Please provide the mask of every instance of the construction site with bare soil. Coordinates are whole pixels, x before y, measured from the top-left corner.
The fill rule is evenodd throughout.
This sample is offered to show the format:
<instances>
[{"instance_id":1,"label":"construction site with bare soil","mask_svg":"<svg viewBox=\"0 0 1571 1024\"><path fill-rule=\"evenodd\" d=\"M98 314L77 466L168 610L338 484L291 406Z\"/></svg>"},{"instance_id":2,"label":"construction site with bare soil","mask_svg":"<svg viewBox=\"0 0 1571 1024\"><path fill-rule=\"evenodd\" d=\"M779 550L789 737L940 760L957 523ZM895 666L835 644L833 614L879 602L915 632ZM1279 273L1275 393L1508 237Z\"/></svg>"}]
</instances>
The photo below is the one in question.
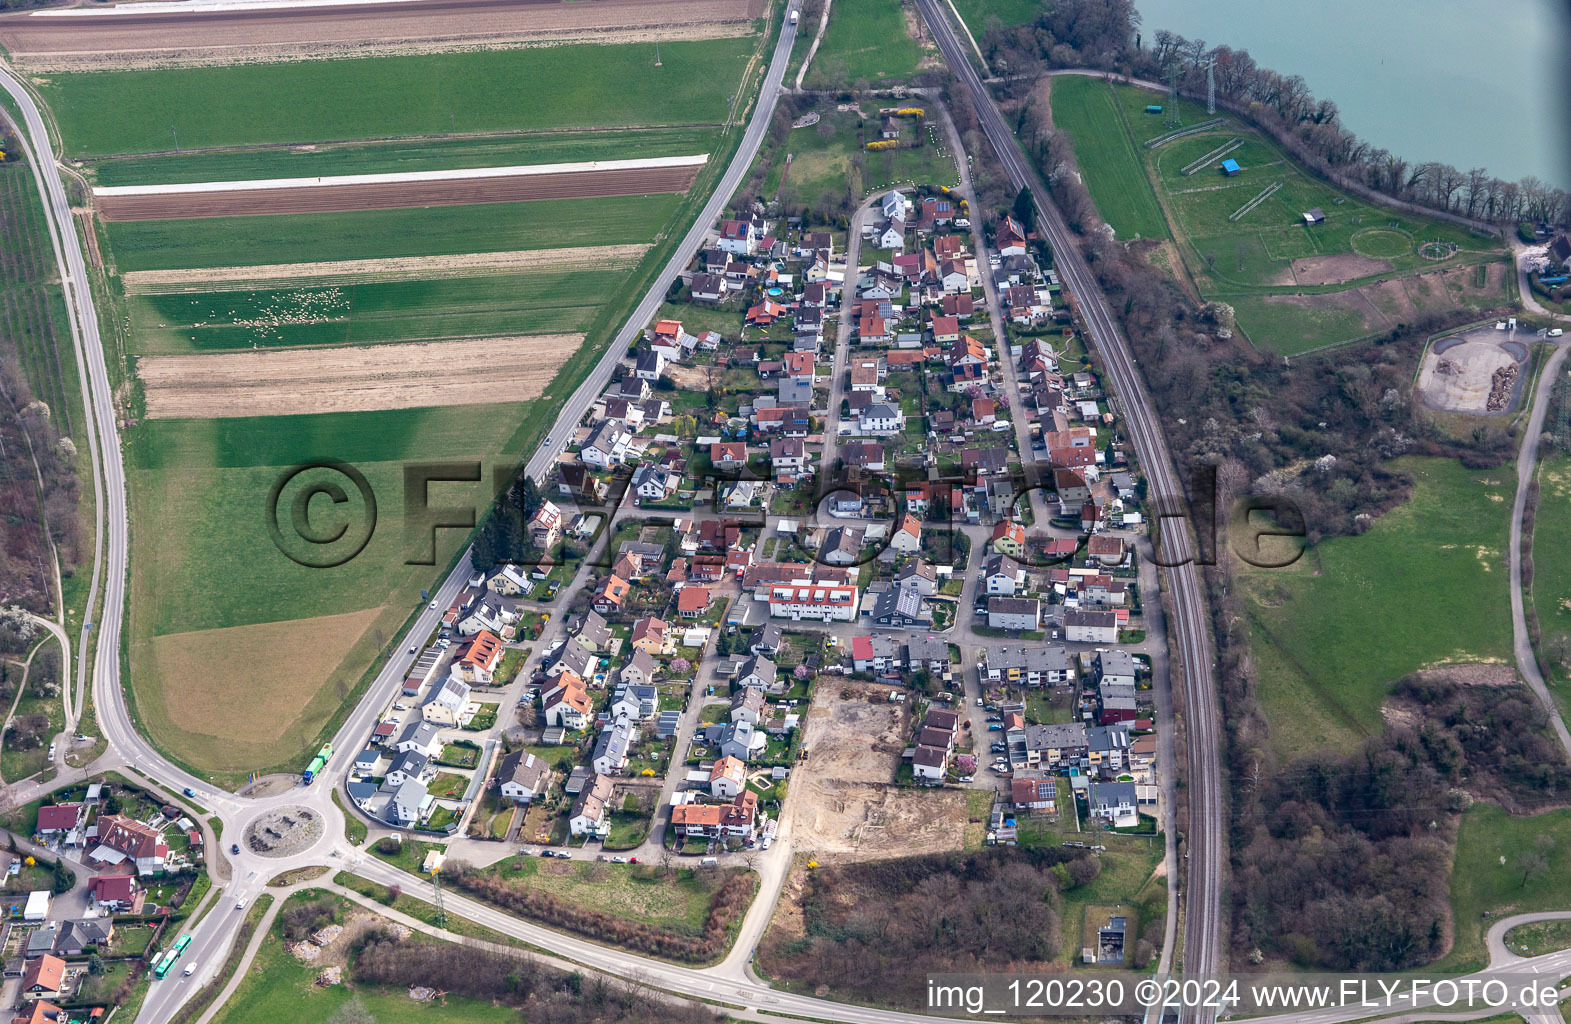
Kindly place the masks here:
<instances>
[{"instance_id":1,"label":"construction site with bare soil","mask_svg":"<svg viewBox=\"0 0 1571 1024\"><path fill-rule=\"evenodd\" d=\"M1516 332L1482 327L1436 341L1425 357L1417 384L1418 395L1426 406L1436 410L1488 416L1512 413L1519 405L1525 375L1523 371L1530 357L1528 345L1515 339Z\"/></svg>"},{"instance_id":2,"label":"construction site with bare soil","mask_svg":"<svg viewBox=\"0 0 1571 1024\"><path fill-rule=\"evenodd\" d=\"M126 10L127 5L36 11L0 16L0 41L17 65L31 71L101 71L468 49L575 42L601 43L742 36L751 33L753 20L763 16L765 0L425 0L410 2L254 7L250 9Z\"/></svg>"},{"instance_id":3,"label":"construction site with bare soil","mask_svg":"<svg viewBox=\"0 0 1571 1024\"><path fill-rule=\"evenodd\" d=\"M889 702L890 687L825 678L817 684L803 742L808 757L791 772L789 810L795 847L808 855L847 854L860 860L959 850L964 843L967 820L966 793L952 788L933 789L898 785L894 782L910 730L911 714L909 702Z\"/></svg>"},{"instance_id":4,"label":"construction site with bare soil","mask_svg":"<svg viewBox=\"0 0 1571 1024\"><path fill-rule=\"evenodd\" d=\"M517 402L538 398L563 362L583 343L582 334L496 337L426 343L392 344L347 347L243 351L215 354L144 357L136 369L145 389L147 412L150 418L199 418L269 416Z\"/></svg>"}]
</instances>

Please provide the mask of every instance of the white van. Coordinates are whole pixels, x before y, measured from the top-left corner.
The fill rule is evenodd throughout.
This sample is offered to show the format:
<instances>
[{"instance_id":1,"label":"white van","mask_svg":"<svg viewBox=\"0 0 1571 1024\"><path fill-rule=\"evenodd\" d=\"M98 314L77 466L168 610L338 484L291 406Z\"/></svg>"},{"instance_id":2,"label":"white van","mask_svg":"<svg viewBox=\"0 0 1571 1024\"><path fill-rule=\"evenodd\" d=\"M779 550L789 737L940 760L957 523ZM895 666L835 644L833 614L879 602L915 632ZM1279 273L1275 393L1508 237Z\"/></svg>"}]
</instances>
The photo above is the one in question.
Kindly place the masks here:
<instances>
[{"instance_id":1,"label":"white van","mask_svg":"<svg viewBox=\"0 0 1571 1024\"><path fill-rule=\"evenodd\" d=\"M193 961L187 964L182 974L187 977L191 976L197 968L197 963Z\"/></svg>"}]
</instances>

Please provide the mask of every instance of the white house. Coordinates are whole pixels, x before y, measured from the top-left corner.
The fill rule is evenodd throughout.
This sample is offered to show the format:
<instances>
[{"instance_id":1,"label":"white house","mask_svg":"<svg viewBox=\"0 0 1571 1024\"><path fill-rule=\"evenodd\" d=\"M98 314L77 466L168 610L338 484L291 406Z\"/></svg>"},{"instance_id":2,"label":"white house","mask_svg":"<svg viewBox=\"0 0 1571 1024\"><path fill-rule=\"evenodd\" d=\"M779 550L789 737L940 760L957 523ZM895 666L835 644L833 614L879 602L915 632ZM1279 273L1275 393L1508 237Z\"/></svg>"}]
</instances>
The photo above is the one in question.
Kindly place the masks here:
<instances>
[{"instance_id":1,"label":"white house","mask_svg":"<svg viewBox=\"0 0 1571 1024\"><path fill-rule=\"evenodd\" d=\"M608 804L614 791L614 780L595 773L586 781L576 797L570 809L569 827L572 836L604 836L609 828Z\"/></svg>"},{"instance_id":2,"label":"white house","mask_svg":"<svg viewBox=\"0 0 1571 1024\"><path fill-rule=\"evenodd\" d=\"M773 661L765 657L755 655L742 662L738 669L737 684L742 688L755 687L761 690L767 690L775 685L778 674L777 666Z\"/></svg>"},{"instance_id":3,"label":"white house","mask_svg":"<svg viewBox=\"0 0 1571 1024\"><path fill-rule=\"evenodd\" d=\"M880 434L896 434L902 432L905 426L905 416L898 406L891 403L875 402L862 411L858 420L858 427L863 433Z\"/></svg>"},{"instance_id":4,"label":"white house","mask_svg":"<svg viewBox=\"0 0 1571 1024\"><path fill-rule=\"evenodd\" d=\"M1139 824L1138 801L1135 784L1131 782L1093 783L1088 786L1088 809L1091 816L1105 820L1113 828L1133 826Z\"/></svg>"},{"instance_id":5,"label":"white house","mask_svg":"<svg viewBox=\"0 0 1571 1024\"><path fill-rule=\"evenodd\" d=\"M1065 639L1074 642L1116 643L1118 634L1117 613L1109 610L1067 610L1064 617Z\"/></svg>"},{"instance_id":6,"label":"white house","mask_svg":"<svg viewBox=\"0 0 1571 1024\"><path fill-rule=\"evenodd\" d=\"M677 490L677 477L666 469L651 465L643 465L633 474L632 485L637 496L647 500L662 501Z\"/></svg>"},{"instance_id":7,"label":"white house","mask_svg":"<svg viewBox=\"0 0 1571 1024\"><path fill-rule=\"evenodd\" d=\"M914 515L907 514L892 536L889 545L890 549L901 555L914 555L920 551L921 543L921 525Z\"/></svg>"},{"instance_id":8,"label":"white house","mask_svg":"<svg viewBox=\"0 0 1571 1024\"><path fill-rule=\"evenodd\" d=\"M920 745L915 748L913 756L913 773L916 778L928 781L938 781L943 779L947 768L948 751L939 747Z\"/></svg>"},{"instance_id":9,"label":"white house","mask_svg":"<svg viewBox=\"0 0 1571 1024\"><path fill-rule=\"evenodd\" d=\"M445 726L460 726L467 723L473 716L474 710L469 701L470 688L468 684L449 676L435 689L422 708L423 719L427 722Z\"/></svg>"},{"instance_id":10,"label":"white house","mask_svg":"<svg viewBox=\"0 0 1571 1024\"><path fill-rule=\"evenodd\" d=\"M626 722L620 720L601 731L596 738L591 755L590 765L600 775L610 775L619 772L627 766L628 754L634 738L634 729Z\"/></svg>"},{"instance_id":11,"label":"white house","mask_svg":"<svg viewBox=\"0 0 1571 1024\"><path fill-rule=\"evenodd\" d=\"M550 770L545 761L526 751L517 751L505 756L499 765L496 777L501 796L517 803L529 803L534 797L543 793L549 780Z\"/></svg>"},{"instance_id":12,"label":"white house","mask_svg":"<svg viewBox=\"0 0 1571 1024\"><path fill-rule=\"evenodd\" d=\"M585 463L603 468L610 468L621 464L625 461L631 436L619 421L607 420L598 425L579 451L579 458Z\"/></svg>"},{"instance_id":13,"label":"white house","mask_svg":"<svg viewBox=\"0 0 1571 1024\"><path fill-rule=\"evenodd\" d=\"M734 757L727 756L719 759L710 771L710 792L712 796L724 799L734 799L742 790L745 783L745 763Z\"/></svg>"}]
</instances>

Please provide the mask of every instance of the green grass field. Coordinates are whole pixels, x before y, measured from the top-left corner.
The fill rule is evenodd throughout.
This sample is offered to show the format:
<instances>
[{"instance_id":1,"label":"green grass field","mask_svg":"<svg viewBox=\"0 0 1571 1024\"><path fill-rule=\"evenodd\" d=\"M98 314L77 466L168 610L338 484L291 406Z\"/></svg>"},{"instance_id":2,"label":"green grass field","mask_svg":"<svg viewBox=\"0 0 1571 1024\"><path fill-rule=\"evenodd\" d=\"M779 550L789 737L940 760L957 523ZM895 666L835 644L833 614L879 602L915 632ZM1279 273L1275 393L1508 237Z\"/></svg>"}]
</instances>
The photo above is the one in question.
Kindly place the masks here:
<instances>
[{"instance_id":1,"label":"green grass field","mask_svg":"<svg viewBox=\"0 0 1571 1024\"><path fill-rule=\"evenodd\" d=\"M1463 815L1451 877L1450 893L1456 938L1452 953L1437 963L1438 968L1457 971L1481 969L1487 960L1483 939L1487 928L1499 917L1538 910L1563 910L1571 906L1571 811L1561 810L1530 817L1513 817L1495 804L1477 803ZM1547 835L1556 840L1548 853L1548 869L1525 878L1520 858L1536 849L1536 838Z\"/></svg>"},{"instance_id":2,"label":"green grass field","mask_svg":"<svg viewBox=\"0 0 1571 1024\"><path fill-rule=\"evenodd\" d=\"M104 160L92 167L96 185L109 186L422 171L599 160L665 157L708 153L716 143L716 129L704 127L646 128L599 132L563 131L327 144L312 146L271 146Z\"/></svg>"},{"instance_id":3,"label":"green grass field","mask_svg":"<svg viewBox=\"0 0 1571 1024\"><path fill-rule=\"evenodd\" d=\"M1119 109L1108 84L1099 79L1075 76L1054 79L1050 93L1054 126L1070 134L1078 162L1098 209L1119 239L1168 237L1168 230L1135 145L1119 121Z\"/></svg>"},{"instance_id":4,"label":"green grass field","mask_svg":"<svg viewBox=\"0 0 1571 1024\"><path fill-rule=\"evenodd\" d=\"M1150 148L1145 144L1175 130L1165 118L1175 102L1165 94L1068 75L1052 81L1054 125L1070 132L1081 173L1102 217L1120 238L1167 238L1172 227L1182 267L1169 269L1190 279L1203 298L1228 302L1236 308L1240 330L1260 349L1292 355L1386 332L1425 312L1493 309L1509 301L1510 276L1491 268L1484 288L1474 291L1436 273L1502 261L1506 254L1497 240L1442 221L1399 213L1358 199L1309 174L1267 138L1232 117L1216 128ZM1182 125L1195 126L1212 119L1201 106L1182 99L1176 103ZM1429 241L1455 247L1455 254L1439 261L1426 258L1421 249ZM1242 170L1231 178L1220 172L1221 159L1236 159ZM1302 215L1314 207L1324 211L1325 222L1307 226ZM1162 115L1145 112L1153 102L1167 108Z\"/></svg>"},{"instance_id":5,"label":"green grass field","mask_svg":"<svg viewBox=\"0 0 1571 1024\"><path fill-rule=\"evenodd\" d=\"M820 123L790 131L783 146L761 152L758 160L771 162L764 189L771 196L784 185L787 193L796 195L796 201L812 209L823 200L836 201L844 196L852 180L853 158L860 152L863 169L857 202L870 193L896 185L923 184L953 187L959 182L956 164L935 129L923 128L924 145L884 151L865 151L865 141L877 138L878 119L861 120L855 112L836 112L825 102ZM902 120L903 141L911 142L917 129L914 120ZM785 155L792 157L788 172L785 165Z\"/></svg>"},{"instance_id":6,"label":"green grass field","mask_svg":"<svg viewBox=\"0 0 1571 1024\"><path fill-rule=\"evenodd\" d=\"M431 280L407 280L270 290L130 295L128 301L137 354L301 345L360 344L514 333L531 334L570 333L585 331L598 309L625 283L630 267L599 270L546 271Z\"/></svg>"},{"instance_id":7,"label":"green grass field","mask_svg":"<svg viewBox=\"0 0 1571 1024\"><path fill-rule=\"evenodd\" d=\"M654 47L646 44L568 45L507 50L157 70L52 75L39 89L58 119L67 155L89 157L272 143L313 143L368 138L564 128L725 123L743 73L759 43L755 36L662 44L660 68L654 66Z\"/></svg>"},{"instance_id":8,"label":"green grass field","mask_svg":"<svg viewBox=\"0 0 1571 1024\"><path fill-rule=\"evenodd\" d=\"M1238 576L1252 628L1252 653L1259 676L1257 693L1270 728L1272 746L1284 760L1326 749L1347 751L1381 727L1380 707L1391 683L1420 668L1448 662L1509 661L1511 639L1505 551L1514 475L1509 467L1473 472L1450 460L1406 458L1392 464L1416 478L1411 500L1379 518L1365 535L1325 540L1288 569L1256 569L1240 566Z\"/></svg>"},{"instance_id":9,"label":"green grass field","mask_svg":"<svg viewBox=\"0 0 1571 1024\"><path fill-rule=\"evenodd\" d=\"M129 271L343 260L521 250L599 244L648 243L683 202L681 194L576 199L317 214L108 223L104 235L118 271Z\"/></svg>"},{"instance_id":10,"label":"green grass field","mask_svg":"<svg viewBox=\"0 0 1571 1024\"><path fill-rule=\"evenodd\" d=\"M1041 0L955 0L954 5L970 32L980 44L992 18L996 18L1001 25L1006 27L1022 25L1032 21L1045 8Z\"/></svg>"},{"instance_id":11,"label":"green grass field","mask_svg":"<svg viewBox=\"0 0 1571 1024\"><path fill-rule=\"evenodd\" d=\"M509 1024L520 1019L516 1010L464 997L448 996L433 1002L415 1002L404 991L342 985L320 986L315 983L319 969L302 964L284 948L281 925L275 920L274 928L263 942L243 981L213 1018L214 1024L269 1024L283 1019L308 1024L323 1024L352 999L358 999L378 1024ZM292 897L286 907L299 897Z\"/></svg>"},{"instance_id":12,"label":"green grass field","mask_svg":"<svg viewBox=\"0 0 1571 1024\"><path fill-rule=\"evenodd\" d=\"M808 88L827 88L835 86L852 86L864 81L872 84L908 78L916 73L921 56L918 44L910 35L898 0L836 0L831 10L829 23L822 43L803 82Z\"/></svg>"},{"instance_id":13,"label":"green grass field","mask_svg":"<svg viewBox=\"0 0 1571 1024\"><path fill-rule=\"evenodd\" d=\"M1542 460L1539 467L1539 500L1534 520L1532 553L1533 563L1532 599L1538 615L1543 649L1552 671L1550 682L1563 702L1570 694L1571 674L1566 667L1571 658L1571 458L1554 455ZM1546 429L1555 430L1553 424L1546 424Z\"/></svg>"}]
</instances>

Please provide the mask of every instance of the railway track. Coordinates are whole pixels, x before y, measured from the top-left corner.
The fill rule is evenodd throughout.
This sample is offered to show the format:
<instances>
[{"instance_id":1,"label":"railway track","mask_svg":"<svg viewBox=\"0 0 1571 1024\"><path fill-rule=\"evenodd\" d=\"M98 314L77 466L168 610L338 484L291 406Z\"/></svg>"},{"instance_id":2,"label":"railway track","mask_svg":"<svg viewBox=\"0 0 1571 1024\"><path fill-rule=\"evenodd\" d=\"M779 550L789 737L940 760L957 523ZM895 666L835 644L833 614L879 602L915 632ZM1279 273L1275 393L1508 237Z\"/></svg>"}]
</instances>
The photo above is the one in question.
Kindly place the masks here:
<instances>
[{"instance_id":1,"label":"railway track","mask_svg":"<svg viewBox=\"0 0 1571 1024\"><path fill-rule=\"evenodd\" d=\"M1213 654L1204 595L1197 570L1190 561L1195 549L1186 529L1162 533L1161 551L1167 561L1181 563L1162 570L1164 596L1177 647L1174 670L1181 678L1186 730L1188 818L1183 971L1191 977L1214 975L1220 971L1224 836L1221 779L1221 743ZM1090 345L1100 356L1113 385L1114 399L1154 494L1163 506L1182 509L1184 492L1157 418L1125 339L1063 218L1023 154L936 0L915 0L958 84L969 92L983 130L1014 186L1030 190L1038 211L1037 225L1054 250L1055 266L1084 319ZM1185 1021L1214 1020L1214 1014L1185 1011Z\"/></svg>"}]
</instances>

